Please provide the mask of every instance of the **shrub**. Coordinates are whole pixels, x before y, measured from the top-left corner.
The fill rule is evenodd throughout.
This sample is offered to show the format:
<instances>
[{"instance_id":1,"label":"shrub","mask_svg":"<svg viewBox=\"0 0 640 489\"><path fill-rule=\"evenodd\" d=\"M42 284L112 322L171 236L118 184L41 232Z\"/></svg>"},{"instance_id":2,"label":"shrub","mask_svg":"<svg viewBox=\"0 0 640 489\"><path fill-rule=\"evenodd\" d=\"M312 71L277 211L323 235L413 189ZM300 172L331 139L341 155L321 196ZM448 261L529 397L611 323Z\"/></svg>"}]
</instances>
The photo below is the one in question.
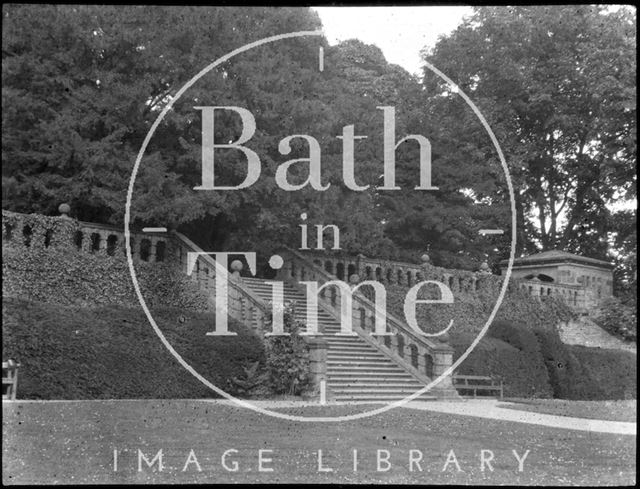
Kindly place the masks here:
<instances>
[{"instance_id":1,"label":"shrub","mask_svg":"<svg viewBox=\"0 0 640 489\"><path fill-rule=\"evenodd\" d=\"M309 387L311 379L308 349L303 339L299 334L302 324L294 319L294 311L291 306L287 306L284 311L284 330L289 336L278 335L269 337L266 342L266 362L270 383L275 393L284 394L299 395Z\"/></svg>"},{"instance_id":2,"label":"shrub","mask_svg":"<svg viewBox=\"0 0 640 489\"><path fill-rule=\"evenodd\" d=\"M532 376L536 378L545 379L541 384L549 386L549 376L543 359L541 354L540 347L536 336L530 328L526 324L502 320L498 320L493 322L488 331L488 335L494 338L499 339L521 351L525 363L531 371ZM546 395L549 389L545 388L543 392Z\"/></svg>"},{"instance_id":3,"label":"shrub","mask_svg":"<svg viewBox=\"0 0 640 489\"><path fill-rule=\"evenodd\" d=\"M567 345L563 344L557 330L535 329L534 333L540 346L540 350L547 369L554 398L579 400L592 399L601 399L603 394L599 386L571 352Z\"/></svg>"},{"instance_id":4,"label":"shrub","mask_svg":"<svg viewBox=\"0 0 640 489\"><path fill-rule=\"evenodd\" d=\"M604 301L595 314L594 321L601 327L611 334L620 338L626 341L637 341L637 312L636 305L632 302L623 302L620 298L613 297Z\"/></svg>"},{"instance_id":5,"label":"shrub","mask_svg":"<svg viewBox=\"0 0 640 489\"><path fill-rule=\"evenodd\" d=\"M585 347L574 345L566 347L581 364L599 390L599 399L637 399L637 359L636 354L627 351Z\"/></svg>"},{"instance_id":6,"label":"shrub","mask_svg":"<svg viewBox=\"0 0 640 489\"><path fill-rule=\"evenodd\" d=\"M236 376L228 381L227 391L235 396L244 397L267 397L271 393L269 387L269 373L260 368L260 361L249 362L249 366L243 366L244 376Z\"/></svg>"},{"instance_id":7,"label":"shrub","mask_svg":"<svg viewBox=\"0 0 640 489\"><path fill-rule=\"evenodd\" d=\"M531 364L525 353L518 348L502 340L486 335L477 346L462 363L457 371L461 374L466 375L492 376L503 381L504 385L504 395L508 397L552 397L552 392L547 373L543 365L539 368L531 368ZM458 359L469 346L475 338L475 334L469 333L452 333L451 338L451 343L455 350L454 358ZM539 357L536 362L543 364Z\"/></svg>"}]
</instances>

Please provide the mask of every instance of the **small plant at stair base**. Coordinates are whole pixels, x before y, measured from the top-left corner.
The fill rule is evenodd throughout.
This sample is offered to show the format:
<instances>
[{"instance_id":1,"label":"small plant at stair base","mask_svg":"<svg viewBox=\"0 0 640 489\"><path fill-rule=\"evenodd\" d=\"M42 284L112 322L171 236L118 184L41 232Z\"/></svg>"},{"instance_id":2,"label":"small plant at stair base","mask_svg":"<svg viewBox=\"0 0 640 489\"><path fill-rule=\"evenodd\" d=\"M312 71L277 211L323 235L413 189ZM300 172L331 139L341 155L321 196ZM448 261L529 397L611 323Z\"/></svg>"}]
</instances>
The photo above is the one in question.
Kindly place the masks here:
<instances>
[{"instance_id":1,"label":"small plant at stair base","mask_svg":"<svg viewBox=\"0 0 640 489\"><path fill-rule=\"evenodd\" d=\"M276 336L268 337L266 341L266 365L270 383L273 390L276 394L300 395L309 388L310 382L308 349L303 339L298 333L302 325L294 319L294 305L287 305L284 311L284 331L291 336Z\"/></svg>"},{"instance_id":2,"label":"small plant at stair base","mask_svg":"<svg viewBox=\"0 0 640 489\"><path fill-rule=\"evenodd\" d=\"M246 397L268 397L271 392L268 386L268 380L269 374L260 368L260 361L253 361L248 366L243 366L244 374L244 378L234 377L228 381L228 390L235 395Z\"/></svg>"}]
</instances>

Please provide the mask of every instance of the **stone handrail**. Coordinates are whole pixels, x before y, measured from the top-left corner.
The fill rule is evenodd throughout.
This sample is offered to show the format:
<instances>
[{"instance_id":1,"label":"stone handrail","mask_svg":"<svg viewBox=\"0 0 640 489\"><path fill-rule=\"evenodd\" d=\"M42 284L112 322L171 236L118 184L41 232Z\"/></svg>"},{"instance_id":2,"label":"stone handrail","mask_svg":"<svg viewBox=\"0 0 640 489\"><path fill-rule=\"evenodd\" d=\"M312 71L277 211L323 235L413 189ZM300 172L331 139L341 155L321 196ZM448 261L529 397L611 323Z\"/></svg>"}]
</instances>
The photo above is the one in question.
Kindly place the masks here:
<instances>
[{"instance_id":1,"label":"stone handrail","mask_svg":"<svg viewBox=\"0 0 640 489\"><path fill-rule=\"evenodd\" d=\"M498 292L501 284L501 277L495 276L487 271L473 272L465 270L449 269L435 266L427 260L421 264L385 259L372 258L361 254L355 255L320 253L313 251L307 251L304 255L309 255L315 263L340 279L347 281L352 274L357 274L362 280L376 280L383 283L411 286L416 283L423 280L437 280L447 285L454 292L474 293L483 290Z\"/></svg>"},{"instance_id":2,"label":"stone handrail","mask_svg":"<svg viewBox=\"0 0 640 489\"><path fill-rule=\"evenodd\" d=\"M247 287L242 284L242 279L237 271L229 275L228 286L228 314L244 324L252 328L255 334L264 339L265 335L265 328L270 322L270 308L263 300ZM326 367L327 343L325 339L320 337L302 337L309 349L310 371L313 381L315 394L318 395L320 383L326 380ZM212 306L215 307L215 279L216 261L209 255L204 254L197 257L191 275L208 295L212 301ZM188 252L204 252L199 246L182 234L176 231L170 232L175 239L177 250L177 255L182 269L186 274L188 263ZM200 262L207 266L201 267Z\"/></svg>"},{"instance_id":3,"label":"stone handrail","mask_svg":"<svg viewBox=\"0 0 640 489\"><path fill-rule=\"evenodd\" d=\"M309 255L319 267L343 280L347 281L353 273L365 280L376 280L384 283L401 285L409 287L420 280L437 280L447 285L451 291L472 294L484 291L498 295L503 277L494 275L487 270L476 272L438 267L426 262L419 264L401 261L371 258L361 254L353 255L307 251L304 255ZM534 299L542 295L553 295L562 300L575 311L579 312L585 310L584 304L589 291L580 284L537 282L520 278L511 278L508 286L509 290L520 289L528 291Z\"/></svg>"},{"instance_id":4,"label":"stone handrail","mask_svg":"<svg viewBox=\"0 0 640 489\"><path fill-rule=\"evenodd\" d=\"M443 373L452 363L453 349L446 343L433 341L420 335L399 319L388 313L386 315L388 327L396 334L392 336L384 336L385 341L368 333L374 330L374 324L376 305L357 291L353 296L354 309L360 317L355 317L353 331L386 355L402 366L410 373L423 382L427 382ZM296 251L286 247L281 250L286 265L280 272L280 277L298 287L298 281L303 280L315 280L323 283L337 278ZM318 304L340 321L340 304L336 302L335 307L330 307L320 298ZM440 383L437 387L442 388L450 387L450 378ZM409 361L406 359L409 352ZM362 323L359 328L358 322Z\"/></svg>"},{"instance_id":5,"label":"stone handrail","mask_svg":"<svg viewBox=\"0 0 640 489\"><path fill-rule=\"evenodd\" d=\"M229 273L228 288L228 313L234 318L252 327L257 334L264 338L264 329L269 319L269 308L262 300L249 289L242 286L238 276ZM207 292L210 298L214 301L215 295L215 276L216 262L212 256L204 254L197 257L191 276L197 281L201 288ZM187 257L189 252L203 253L202 249L187 237L176 231L170 232L176 239L179 260L181 268L187 274ZM211 306L215 307L215 302L212 302ZM205 266L200 266L202 262Z\"/></svg>"},{"instance_id":6,"label":"stone handrail","mask_svg":"<svg viewBox=\"0 0 640 489\"><path fill-rule=\"evenodd\" d=\"M545 297L556 297L564 301L575 312L579 312L586 311L585 303L588 292L585 287L579 284L569 284L546 282L539 280L516 279L515 282L518 287L529 294L533 298L538 300Z\"/></svg>"}]
</instances>

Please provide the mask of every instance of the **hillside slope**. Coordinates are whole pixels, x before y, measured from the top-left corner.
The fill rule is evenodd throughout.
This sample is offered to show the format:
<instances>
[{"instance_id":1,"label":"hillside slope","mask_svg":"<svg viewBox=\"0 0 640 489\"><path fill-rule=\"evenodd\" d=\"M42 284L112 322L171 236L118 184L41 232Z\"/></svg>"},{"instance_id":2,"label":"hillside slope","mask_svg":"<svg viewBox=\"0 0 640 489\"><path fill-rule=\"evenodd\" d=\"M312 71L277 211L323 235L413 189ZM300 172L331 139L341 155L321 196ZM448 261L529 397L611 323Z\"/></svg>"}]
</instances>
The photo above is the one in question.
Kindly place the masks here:
<instances>
[{"instance_id":1,"label":"hillside slope","mask_svg":"<svg viewBox=\"0 0 640 489\"><path fill-rule=\"evenodd\" d=\"M21 363L18 387L18 399L103 399L126 398L212 398L217 396L185 370L162 344L149 323L142 309L113 305L91 308L75 306L64 306L5 297L3 301L3 359L13 358ZM155 320L171 344L195 369L217 386L227 390L229 379L243 374L243 366L258 360L264 362L264 351L262 343L234 320L229 319L229 329L238 333L236 337L213 337L204 335L214 327L214 315L210 313L186 312L175 307L152 310Z\"/></svg>"}]
</instances>

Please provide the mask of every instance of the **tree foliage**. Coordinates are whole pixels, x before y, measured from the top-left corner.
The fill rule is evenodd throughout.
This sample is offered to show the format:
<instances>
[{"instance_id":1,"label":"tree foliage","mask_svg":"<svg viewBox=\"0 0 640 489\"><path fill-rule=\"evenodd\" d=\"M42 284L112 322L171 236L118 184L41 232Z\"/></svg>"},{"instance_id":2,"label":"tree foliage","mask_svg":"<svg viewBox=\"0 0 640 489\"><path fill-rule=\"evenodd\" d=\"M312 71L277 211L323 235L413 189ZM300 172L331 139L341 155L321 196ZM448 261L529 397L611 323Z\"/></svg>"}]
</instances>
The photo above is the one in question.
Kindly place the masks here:
<instances>
[{"instance_id":1,"label":"tree foliage","mask_svg":"<svg viewBox=\"0 0 640 489\"><path fill-rule=\"evenodd\" d=\"M433 50L424 52L424 59L446 73L476 102L494 130L507 157L516 191L521 250L531 251L560 248L590 256L607 258L607 232L611 230L609 204L620 198L634 199L636 194L635 161L636 146L635 57L635 14L627 8L615 10L602 6L538 6L540 7L479 8L451 35L442 39ZM424 85L431 95L437 97L451 89L425 70ZM461 134L461 143L473 139L471 134Z\"/></svg>"},{"instance_id":2,"label":"tree foliage","mask_svg":"<svg viewBox=\"0 0 640 489\"><path fill-rule=\"evenodd\" d=\"M453 89L429 71L418 81L401 68L387 63L379 48L353 40L330 47L323 37L289 39L244 52L204 75L177 101L173 98L182 86L209 63L247 43L277 34L321 28L318 16L308 8L46 6L10 5L3 7L3 149L3 209L54 214L60 202L69 202L77 219L122 224L130 173L146 134L170 100L174 103L150 140L136 180L132 210L133 225L161 225L180 229L206 249L260 249L263 259L283 243L298 247L300 214L306 211L310 223L335 224L340 228L342 251L410 260L427 250L436 265L473 269L488 256L493 263L509 254L510 208L505 177L492 142L478 118ZM424 58L453 79L481 109L505 152L515 189L519 252L558 247L603 259L611 247L619 250L620 276L630 278L629 253L635 238L627 229L636 216L609 211L611 201L635 197L635 19L627 8L573 7L480 8L451 35L443 38ZM261 176L254 185L238 191L199 191L202 155L201 113L193 107L207 105L246 107L255 115L257 130L247 145L261 157ZM434 191L414 191L419 179L419 146L414 140L402 143L396 150L396 179L401 191L380 191L383 157L381 105L396 107L396 142L406 134L422 134L431 141ZM331 184L326 192L307 187L291 193L278 188L274 176L279 164L309 155L308 143L296 137L287 156L279 152L279 141L296 133L314 136L321 146L322 185ZM238 150L216 150L216 183L236 185L244 179L247 161ZM368 136L355 142L355 181L367 190L350 190L343 181L342 129L352 123L356 135ZM215 142L235 141L243 129L237 113L218 111L215 121ZM309 176L304 164L293 164L288 172L291 183L301 183ZM481 228L505 229L504 237L479 237ZM318 71L318 46L325 48L325 70Z\"/></svg>"}]
</instances>

